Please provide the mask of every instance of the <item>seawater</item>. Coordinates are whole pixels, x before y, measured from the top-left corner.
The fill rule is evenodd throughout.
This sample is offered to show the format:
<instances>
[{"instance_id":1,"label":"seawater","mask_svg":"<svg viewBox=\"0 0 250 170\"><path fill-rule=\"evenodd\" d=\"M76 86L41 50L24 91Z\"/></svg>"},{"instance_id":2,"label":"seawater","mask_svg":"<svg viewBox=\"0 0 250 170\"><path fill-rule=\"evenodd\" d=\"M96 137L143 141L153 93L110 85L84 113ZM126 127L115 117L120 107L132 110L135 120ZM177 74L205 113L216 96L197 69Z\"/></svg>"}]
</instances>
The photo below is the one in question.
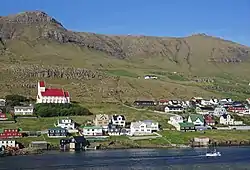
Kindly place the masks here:
<instances>
[{"instance_id":1,"label":"seawater","mask_svg":"<svg viewBox=\"0 0 250 170\"><path fill-rule=\"evenodd\" d=\"M51 151L41 155L16 156L10 157L0 157L0 170L73 170L135 170L139 169L144 170L250 170L250 147L220 147L216 149L222 153L221 157L208 158L204 156L206 152L205 148L172 149L138 149L116 150L101 150L81 152L77 153L73 152L63 152Z\"/></svg>"}]
</instances>

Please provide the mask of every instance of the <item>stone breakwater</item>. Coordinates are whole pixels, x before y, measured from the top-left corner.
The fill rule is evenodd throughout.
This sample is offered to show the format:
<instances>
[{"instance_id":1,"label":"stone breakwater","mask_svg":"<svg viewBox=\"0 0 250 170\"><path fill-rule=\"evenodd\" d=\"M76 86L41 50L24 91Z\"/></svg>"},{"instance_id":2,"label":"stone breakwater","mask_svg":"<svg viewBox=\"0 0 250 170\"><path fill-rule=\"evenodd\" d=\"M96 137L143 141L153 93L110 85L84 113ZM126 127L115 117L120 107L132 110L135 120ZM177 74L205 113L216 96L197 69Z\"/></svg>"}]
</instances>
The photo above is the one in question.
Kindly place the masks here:
<instances>
[{"instance_id":1,"label":"stone breakwater","mask_svg":"<svg viewBox=\"0 0 250 170\"><path fill-rule=\"evenodd\" d=\"M27 155L36 154L40 154L44 152L41 150L39 150L28 148L21 149L12 147L9 147L5 149L4 152L4 156L14 156Z\"/></svg>"}]
</instances>

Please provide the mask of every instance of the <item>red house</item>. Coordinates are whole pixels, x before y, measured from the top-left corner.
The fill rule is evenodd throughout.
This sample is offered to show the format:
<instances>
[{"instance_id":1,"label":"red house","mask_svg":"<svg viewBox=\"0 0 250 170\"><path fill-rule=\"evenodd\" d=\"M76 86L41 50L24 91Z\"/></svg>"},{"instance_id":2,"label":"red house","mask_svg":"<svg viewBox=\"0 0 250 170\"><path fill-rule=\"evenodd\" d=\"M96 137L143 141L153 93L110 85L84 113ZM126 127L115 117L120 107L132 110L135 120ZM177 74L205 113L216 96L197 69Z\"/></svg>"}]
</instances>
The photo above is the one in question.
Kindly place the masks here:
<instances>
[{"instance_id":1,"label":"red house","mask_svg":"<svg viewBox=\"0 0 250 170\"><path fill-rule=\"evenodd\" d=\"M161 105L167 105L169 101L170 100L164 99L160 99L162 100L159 100L158 104Z\"/></svg>"},{"instance_id":2,"label":"red house","mask_svg":"<svg viewBox=\"0 0 250 170\"><path fill-rule=\"evenodd\" d=\"M249 110L244 106L231 106L229 107L228 108L229 113L230 112L241 113L246 112L244 111Z\"/></svg>"},{"instance_id":3,"label":"red house","mask_svg":"<svg viewBox=\"0 0 250 170\"><path fill-rule=\"evenodd\" d=\"M215 121L211 115L206 115L204 116L205 120L205 124L212 126L215 125Z\"/></svg>"},{"instance_id":4,"label":"red house","mask_svg":"<svg viewBox=\"0 0 250 170\"><path fill-rule=\"evenodd\" d=\"M5 113L1 113L0 111L0 120L7 120L8 119Z\"/></svg>"},{"instance_id":5,"label":"red house","mask_svg":"<svg viewBox=\"0 0 250 170\"><path fill-rule=\"evenodd\" d=\"M17 138L22 137L22 133L20 133L18 129L3 129L3 130L0 134L0 139L13 138Z\"/></svg>"}]
</instances>

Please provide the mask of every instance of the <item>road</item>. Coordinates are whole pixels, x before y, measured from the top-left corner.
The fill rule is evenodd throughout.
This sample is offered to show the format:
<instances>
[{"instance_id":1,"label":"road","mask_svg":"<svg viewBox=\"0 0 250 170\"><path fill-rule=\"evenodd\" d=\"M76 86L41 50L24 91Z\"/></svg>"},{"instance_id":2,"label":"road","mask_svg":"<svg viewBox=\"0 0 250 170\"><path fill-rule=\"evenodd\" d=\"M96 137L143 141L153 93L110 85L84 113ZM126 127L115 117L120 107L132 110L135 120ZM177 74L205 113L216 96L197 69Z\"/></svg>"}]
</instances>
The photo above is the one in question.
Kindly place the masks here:
<instances>
[{"instance_id":1,"label":"road","mask_svg":"<svg viewBox=\"0 0 250 170\"><path fill-rule=\"evenodd\" d=\"M166 115L173 116L178 116L178 115L173 113L169 113L158 111L153 111L145 109L141 109L126 105L127 104L121 104L125 107L139 111L146 111L150 112L155 113Z\"/></svg>"}]
</instances>

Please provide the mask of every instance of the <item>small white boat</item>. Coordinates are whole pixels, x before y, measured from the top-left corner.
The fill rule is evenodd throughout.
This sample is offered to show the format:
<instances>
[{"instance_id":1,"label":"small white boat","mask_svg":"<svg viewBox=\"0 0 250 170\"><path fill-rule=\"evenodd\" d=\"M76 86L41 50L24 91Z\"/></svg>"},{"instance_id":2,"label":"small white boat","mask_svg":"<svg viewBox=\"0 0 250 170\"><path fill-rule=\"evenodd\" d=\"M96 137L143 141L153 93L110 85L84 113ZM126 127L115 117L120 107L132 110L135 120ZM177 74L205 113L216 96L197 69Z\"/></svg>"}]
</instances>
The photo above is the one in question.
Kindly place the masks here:
<instances>
[{"instance_id":1,"label":"small white boat","mask_svg":"<svg viewBox=\"0 0 250 170\"><path fill-rule=\"evenodd\" d=\"M206 157L220 157L221 155L221 153L216 151L215 149L213 152L208 152L206 153Z\"/></svg>"}]
</instances>

